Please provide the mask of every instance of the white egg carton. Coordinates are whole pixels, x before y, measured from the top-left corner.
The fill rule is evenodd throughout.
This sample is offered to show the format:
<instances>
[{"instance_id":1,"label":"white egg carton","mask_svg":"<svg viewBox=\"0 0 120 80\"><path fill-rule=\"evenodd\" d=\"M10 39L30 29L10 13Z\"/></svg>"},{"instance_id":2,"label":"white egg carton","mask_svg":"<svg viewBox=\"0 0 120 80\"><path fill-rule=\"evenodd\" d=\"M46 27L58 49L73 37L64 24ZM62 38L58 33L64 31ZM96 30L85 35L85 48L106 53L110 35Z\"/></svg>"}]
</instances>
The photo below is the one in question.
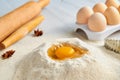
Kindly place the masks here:
<instances>
[{"instance_id":1,"label":"white egg carton","mask_svg":"<svg viewBox=\"0 0 120 80\"><path fill-rule=\"evenodd\" d=\"M87 36L89 40L104 40L104 39L112 34L117 31L120 30L120 24L118 25L113 25L115 26L108 25L106 29L104 31L98 32L94 32L90 30L89 30L87 25L75 24L76 28L75 31L78 32L82 30L86 35Z\"/></svg>"}]
</instances>

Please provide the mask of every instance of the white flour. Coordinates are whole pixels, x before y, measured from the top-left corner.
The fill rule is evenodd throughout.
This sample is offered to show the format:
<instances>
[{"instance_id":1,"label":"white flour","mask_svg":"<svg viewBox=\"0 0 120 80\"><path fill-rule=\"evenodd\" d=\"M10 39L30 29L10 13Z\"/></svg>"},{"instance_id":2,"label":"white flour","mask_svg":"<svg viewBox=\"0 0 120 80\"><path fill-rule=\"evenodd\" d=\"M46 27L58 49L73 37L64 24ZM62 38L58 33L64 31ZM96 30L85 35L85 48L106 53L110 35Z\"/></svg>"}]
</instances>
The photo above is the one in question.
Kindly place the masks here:
<instances>
[{"instance_id":1,"label":"white flour","mask_svg":"<svg viewBox=\"0 0 120 80\"><path fill-rule=\"evenodd\" d=\"M105 48L104 51L100 50L99 49L92 46L90 46L79 40L74 38L72 39L64 39L60 41L67 41L71 43L80 44L86 47L90 50L90 53L85 55L84 56L80 58L72 59L61 61L56 61L49 58L47 54L47 50L50 46L50 44L44 44L39 47L24 58L20 63L17 70L16 71L14 78L14 80L119 80L120 78L120 69L119 71L120 65L118 65L120 62L120 61L113 57L105 53ZM117 66L119 67L116 67Z\"/></svg>"}]
</instances>

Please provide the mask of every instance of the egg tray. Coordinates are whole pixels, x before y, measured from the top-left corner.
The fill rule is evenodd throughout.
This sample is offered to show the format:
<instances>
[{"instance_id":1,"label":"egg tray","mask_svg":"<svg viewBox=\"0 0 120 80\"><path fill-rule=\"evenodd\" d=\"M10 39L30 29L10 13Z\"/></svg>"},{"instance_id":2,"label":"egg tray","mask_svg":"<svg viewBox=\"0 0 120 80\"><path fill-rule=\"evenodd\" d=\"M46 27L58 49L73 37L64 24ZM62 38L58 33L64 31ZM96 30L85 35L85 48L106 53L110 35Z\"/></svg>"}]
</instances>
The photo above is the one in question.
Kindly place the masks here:
<instances>
[{"instance_id":1,"label":"egg tray","mask_svg":"<svg viewBox=\"0 0 120 80\"><path fill-rule=\"evenodd\" d=\"M98 32L94 32L90 30L89 30L87 25L75 24L76 28L75 30L78 34L79 31L83 31L86 35L89 40L103 40L107 37L109 36L115 32L120 30L120 24L118 25L113 25L115 26L108 25L106 29L104 31Z\"/></svg>"}]
</instances>

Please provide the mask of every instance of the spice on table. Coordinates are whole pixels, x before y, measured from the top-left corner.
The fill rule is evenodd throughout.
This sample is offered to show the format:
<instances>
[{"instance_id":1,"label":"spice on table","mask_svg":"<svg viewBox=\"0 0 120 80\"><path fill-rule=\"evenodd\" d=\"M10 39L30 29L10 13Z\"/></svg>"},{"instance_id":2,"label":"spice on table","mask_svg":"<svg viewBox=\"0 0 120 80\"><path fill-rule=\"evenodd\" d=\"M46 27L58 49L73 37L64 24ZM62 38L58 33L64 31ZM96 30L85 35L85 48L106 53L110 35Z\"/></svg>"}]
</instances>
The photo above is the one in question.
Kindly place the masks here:
<instances>
[{"instance_id":1,"label":"spice on table","mask_svg":"<svg viewBox=\"0 0 120 80\"><path fill-rule=\"evenodd\" d=\"M3 59L6 59L10 57L14 54L15 50L8 50L10 51L6 51L2 56Z\"/></svg>"},{"instance_id":2,"label":"spice on table","mask_svg":"<svg viewBox=\"0 0 120 80\"><path fill-rule=\"evenodd\" d=\"M36 30L34 30L34 36L41 36L43 33L43 31L38 29Z\"/></svg>"}]
</instances>

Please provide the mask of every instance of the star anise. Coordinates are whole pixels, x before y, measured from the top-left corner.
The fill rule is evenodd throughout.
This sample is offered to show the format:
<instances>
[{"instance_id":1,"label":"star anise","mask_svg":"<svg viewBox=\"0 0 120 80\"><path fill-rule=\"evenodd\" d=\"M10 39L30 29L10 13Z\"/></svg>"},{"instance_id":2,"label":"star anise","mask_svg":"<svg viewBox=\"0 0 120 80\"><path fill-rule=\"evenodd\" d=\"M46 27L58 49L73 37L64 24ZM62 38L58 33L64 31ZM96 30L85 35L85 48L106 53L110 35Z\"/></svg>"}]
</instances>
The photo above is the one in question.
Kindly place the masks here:
<instances>
[{"instance_id":1,"label":"star anise","mask_svg":"<svg viewBox=\"0 0 120 80\"><path fill-rule=\"evenodd\" d=\"M6 51L2 56L3 59L6 59L10 57L14 54L15 50L8 50L10 51Z\"/></svg>"},{"instance_id":2,"label":"star anise","mask_svg":"<svg viewBox=\"0 0 120 80\"><path fill-rule=\"evenodd\" d=\"M37 36L41 36L43 33L43 31L38 29L36 30L34 30L34 35Z\"/></svg>"}]
</instances>

